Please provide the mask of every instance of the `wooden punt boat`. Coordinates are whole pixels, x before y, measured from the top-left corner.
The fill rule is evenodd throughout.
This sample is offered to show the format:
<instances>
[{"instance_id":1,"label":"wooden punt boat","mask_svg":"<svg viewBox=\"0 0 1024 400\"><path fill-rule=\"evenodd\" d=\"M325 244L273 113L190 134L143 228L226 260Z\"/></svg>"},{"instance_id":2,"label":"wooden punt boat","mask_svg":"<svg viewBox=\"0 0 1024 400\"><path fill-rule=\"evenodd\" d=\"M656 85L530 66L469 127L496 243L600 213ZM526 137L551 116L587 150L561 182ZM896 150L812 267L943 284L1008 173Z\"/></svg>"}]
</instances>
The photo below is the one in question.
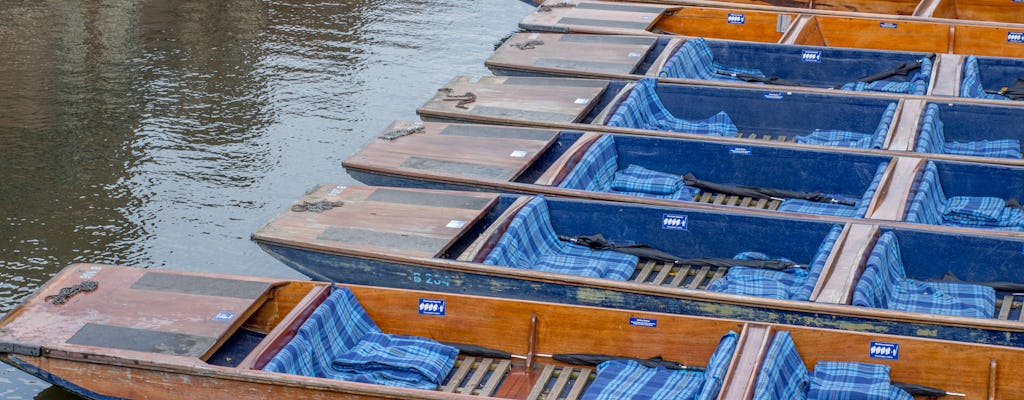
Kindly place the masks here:
<instances>
[{"instance_id":1,"label":"wooden punt boat","mask_svg":"<svg viewBox=\"0 0 1024 400\"><path fill-rule=\"evenodd\" d=\"M639 35L677 35L746 41L802 45L1007 57L1024 57L1024 25L960 20L917 20L884 16L854 16L790 11L718 8L705 6L679 6L643 3L628 3L588 0L555 1L548 7L539 7L537 11L525 17L519 24L522 29L547 32Z\"/></svg>"},{"instance_id":2,"label":"wooden punt boat","mask_svg":"<svg viewBox=\"0 0 1024 400\"><path fill-rule=\"evenodd\" d=\"M738 213L711 212L658 206L484 193L325 185L310 192L292 209L283 213L252 236L264 250L294 269L317 280L509 298L864 331L1024 347L1024 325L1011 287L997 290L973 285L963 287L980 290L979 295L962 295L929 280L951 272L949 279L1020 282L1014 270L1024 259L1022 238L922 231L908 225L841 224L797 217L774 218ZM955 298L966 310L947 311L904 306L903 300L880 303L870 295L876 287L902 287L913 284L927 285L938 298ZM669 261L650 254L634 257L621 253L598 252L549 241L556 235L575 237L598 234L615 244L633 240L686 259ZM730 267L691 259L695 257L733 257L740 254L747 258L782 257L809 268L775 271ZM902 271L902 278L892 281L875 272L872 279L859 279L866 271ZM300 211L323 204L338 206L321 212ZM906 258L892 257L882 257L890 251L902 251ZM732 258L726 264L743 262ZM752 250L768 256L754 256Z\"/></svg>"},{"instance_id":3,"label":"wooden punt boat","mask_svg":"<svg viewBox=\"0 0 1024 400\"><path fill-rule=\"evenodd\" d=\"M782 11L831 15L888 17L903 20L927 21L932 20L961 20L1019 24L1024 23L1024 16L1021 12L1023 7L1019 3L987 0L930 0L912 1L902 0L892 1L858 0L835 2L815 0L735 0L725 1L703 0L612 0L615 1L728 8L742 8L760 10ZM538 6L544 4L545 0L521 0L525 3ZM548 6L557 7L562 1L549 2Z\"/></svg>"},{"instance_id":4,"label":"wooden punt boat","mask_svg":"<svg viewBox=\"0 0 1024 400\"><path fill-rule=\"evenodd\" d=\"M959 393L970 398L1011 399L1024 396L1019 380L1024 366L1024 349L814 328L492 298L443 293L258 278L80 264L69 266L0 322L0 359L77 394L94 399L148 398L261 399L272 398L335 399L468 399L473 398L574 399L611 393L617 398L630 398L628 390L673 390L703 399L749 399L778 387L814 380L816 393L841 389L837 381L819 377L834 368L866 368L867 388L881 385L888 390L902 382ZM385 371L412 369L417 378L443 376L443 381L409 389L410 381L375 376L366 384L351 354L365 354ZM326 337L338 339L306 357L328 363L323 375L304 376L281 368L288 356ZM560 361L577 352L620 357L595 367ZM65 287L77 287L88 282L96 283L95 291L78 293L59 306L45 300ZM435 365L379 354L381 348L399 353L417 351L439 361ZM635 384L611 383L624 377L634 378ZM436 341L462 344L454 349ZM325 329L330 322L345 329Z\"/></svg>"},{"instance_id":5,"label":"wooden punt boat","mask_svg":"<svg viewBox=\"0 0 1024 400\"><path fill-rule=\"evenodd\" d=\"M674 137L743 145L763 145L820 150L837 149L846 152L885 154L903 157L915 151L927 153L929 158L969 161L1024 166L1018 154L1012 151L1024 137L1012 128L1024 112L1019 102L991 100L961 103L929 99L894 99L785 91L774 88L757 89L696 86L660 82L647 78L632 82L591 79L505 76L463 76L455 78L416 111L424 121L465 122L567 129L584 131L591 130L649 136ZM944 145L956 141L974 141L999 140L996 144ZM1012 149L1005 152L985 146L1006 146Z\"/></svg>"}]
</instances>

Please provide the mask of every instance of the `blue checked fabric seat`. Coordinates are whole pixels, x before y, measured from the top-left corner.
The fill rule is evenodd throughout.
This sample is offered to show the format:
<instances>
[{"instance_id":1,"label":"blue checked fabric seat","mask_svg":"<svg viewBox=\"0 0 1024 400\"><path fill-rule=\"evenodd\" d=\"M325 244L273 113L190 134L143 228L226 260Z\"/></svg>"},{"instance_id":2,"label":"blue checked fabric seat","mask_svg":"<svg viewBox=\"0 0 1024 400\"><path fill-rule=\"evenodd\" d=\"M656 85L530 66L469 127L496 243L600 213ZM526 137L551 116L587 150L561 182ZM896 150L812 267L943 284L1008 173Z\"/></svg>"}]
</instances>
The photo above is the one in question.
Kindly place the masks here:
<instances>
[{"instance_id":1,"label":"blue checked fabric seat","mask_svg":"<svg viewBox=\"0 0 1024 400\"><path fill-rule=\"evenodd\" d=\"M694 190L684 185L683 180L678 176L651 170L631 164L625 170L619 170L617 152L614 139L611 135L603 135L593 143L559 185L564 188L631 195L635 196L688 201L693 199Z\"/></svg>"},{"instance_id":2,"label":"blue checked fabric seat","mask_svg":"<svg viewBox=\"0 0 1024 400\"><path fill-rule=\"evenodd\" d=\"M798 143L828 146L881 149L884 147L886 138L898 105L894 102L889 104L883 114L875 131L871 134L857 132L837 130L816 130L810 134L796 137Z\"/></svg>"},{"instance_id":3,"label":"blue checked fabric seat","mask_svg":"<svg viewBox=\"0 0 1024 400\"><path fill-rule=\"evenodd\" d=\"M637 361L627 360L606 361L597 366L597 375L582 396L583 400L678 399L712 400L718 397L728 366L735 351L739 335L730 331L721 340L713 354L705 371L671 370L660 366L655 368L646 367Z\"/></svg>"},{"instance_id":4,"label":"blue checked fabric seat","mask_svg":"<svg viewBox=\"0 0 1024 400\"><path fill-rule=\"evenodd\" d=\"M263 369L266 371L409 388L434 389L441 384L453 366L458 350L426 338L384 334L375 324L349 289L345 288L334 288L331 294L303 323L289 343L276 354Z\"/></svg>"},{"instance_id":5,"label":"blue checked fabric seat","mask_svg":"<svg viewBox=\"0 0 1024 400\"><path fill-rule=\"evenodd\" d=\"M484 260L484 264L547 272L616 280L627 280L635 270L638 260L637 256L611 251L601 251L559 240L551 224L549 211L545 198L540 194L520 209L494 247Z\"/></svg>"},{"instance_id":6,"label":"blue checked fabric seat","mask_svg":"<svg viewBox=\"0 0 1024 400\"><path fill-rule=\"evenodd\" d=\"M934 104L929 104L923 118L919 136L915 151L920 152L944 154L955 154L972 156L1022 159L1020 141L1015 139L995 140L988 140L972 142L946 142L944 134L944 127L942 122L939 118L939 107Z\"/></svg>"},{"instance_id":7,"label":"blue checked fabric seat","mask_svg":"<svg viewBox=\"0 0 1024 400\"><path fill-rule=\"evenodd\" d=\"M708 135L733 137L737 135L738 130L726 113L720 112L705 120L699 121L684 120L673 116L665 106L657 94L655 89L658 82L653 78L643 78L636 83L626 98L616 109L606 122L608 126Z\"/></svg>"},{"instance_id":8,"label":"blue checked fabric seat","mask_svg":"<svg viewBox=\"0 0 1024 400\"><path fill-rule=\"evenodd\" d=\"M1007 97L999 94L985 92L980 76L979 63L977 57L973 56L967 56L964 62L964 74L961 82L960 97L1000 100L1011 100Z\"/></svg>"},{"instance_id":9,"label":"blue checked fabric seat","mask_svg":"<svg viewBox=\"0 0 1024 400\"><path fill-rule=\"evenodd\" d=\"M715 62L711 51L704 38L696 38L685 41L665 64L658 75L662 77L707 80L742 82L744 81L732 75L734 74L752 75L763 78L765 77L760 70L748 68L724 66Z\"/></svg>"},{"instance_id":10,"label":"blue checked fabric seat","mask_svg":"<svg viewBox=\"0 0 1024 400\"><path fill-rule=\"evenodd\" d=\"M931 76L933 65L931 58L922 58L920 69L915 72L905 81L878 80L870 83L860 82L861 81L846 83L839 88L843 90L883 92L890 93L925 95L927 92L928 86Z\"/></svg>"},{"instance_id":11,"label":"blue checked fabric seat","mask_svg":"<svg viewBox=\"0 0 1024 400\"><path fill-rule=\"evenodd\" d=\"M912 198L905 220L909 222L937 225L968 227L997 230L1024 231L1024 210L1005 206L1005 200L993 197L961 196L947 197L944 193L935 163L929 162L915 181L916 190L913 191Z\"/></svg>"},{"instance_id":12,"label":"blue checked fabric seat","mask_svg":"<svg viewBox=\"0 0 1024 400\"><path fill-rule=\"evenodd\" d=\"M995 310L995 291L990 287L963 283L927 282L910 279L906 277L897 239L893 232L885 232L879 238L870 256L860 279L856 284L852 303L856 306L945 315L981 318L993 318Z\"/></svg>"},{"instance_id":13,"label":"blue checked fabric seat","mask_svg":"<svg viewBox=\"0 0 1024 400\"><path fill-rule=\"evenodd\" d=\"M779 331L775 335L758 375L753 400L814 400L837 399L896 400L913 400L912 396L897 387L891 385L888 366L850 362L819 362L812 373L808 371L801 358L789 333L785 331Z\"/></svg>"},{"instance_id":14,"label":"blue checked fabric seat","mask_svg":"<svg viewBox=\"0 0 1024 400\"><path fill-rule=\"evenodd\" d=\"M778 210L788 212L856 218L864 217L872 199L881 181L888 163L881 163L877 169L873 179L868 188L854 206L817 202L800 199L786 199L780 205Z\"/></svg>"},{"instance_id":15,"label":"blue checked fabric seat","mask_svg":"<svg viewBox=\"0 0 1024 400\"><path fill-rule=\"evenodd\" d=\"M781 271L755 268L739 267L731 267L726 274L709 285L707 290L724 293L755 296L775 299L808 301L823 268L842 230L842 226L835 226L822 242L808 268L792 268ZM758 253L742 253L735 258L756 259L768 259L768 257L758 257Z\"/></svg>"}]
</instances>

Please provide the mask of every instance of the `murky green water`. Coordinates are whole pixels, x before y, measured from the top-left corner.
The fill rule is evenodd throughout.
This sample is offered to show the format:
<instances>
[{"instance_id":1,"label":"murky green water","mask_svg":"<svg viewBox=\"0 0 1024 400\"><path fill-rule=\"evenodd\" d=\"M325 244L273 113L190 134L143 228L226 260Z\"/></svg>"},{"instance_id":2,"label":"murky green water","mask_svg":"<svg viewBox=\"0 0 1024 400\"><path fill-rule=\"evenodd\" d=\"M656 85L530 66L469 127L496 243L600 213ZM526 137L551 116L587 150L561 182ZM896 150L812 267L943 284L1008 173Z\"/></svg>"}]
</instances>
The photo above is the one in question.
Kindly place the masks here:
<instances>
[{"instance_id":1,"label":"murky green water","mask_svg":"<svg viewBox=\"0 0 1024 400\"><path fill-rule=\"evenodd\" d=\"M297 274L263 254L248 236L316 183L355 183L341 168L341 162L394 119L415 119L415 109L456 74L487 74L483 64L496 42L514 29L531 8L516 0L354 0L350 1L252 0L5 0L0 3L0 315L10 311L61 268L77 261L298 278ZM4 365L0 365L0 399L65 399L73 396Z\"/></svg>"}]
</instances>

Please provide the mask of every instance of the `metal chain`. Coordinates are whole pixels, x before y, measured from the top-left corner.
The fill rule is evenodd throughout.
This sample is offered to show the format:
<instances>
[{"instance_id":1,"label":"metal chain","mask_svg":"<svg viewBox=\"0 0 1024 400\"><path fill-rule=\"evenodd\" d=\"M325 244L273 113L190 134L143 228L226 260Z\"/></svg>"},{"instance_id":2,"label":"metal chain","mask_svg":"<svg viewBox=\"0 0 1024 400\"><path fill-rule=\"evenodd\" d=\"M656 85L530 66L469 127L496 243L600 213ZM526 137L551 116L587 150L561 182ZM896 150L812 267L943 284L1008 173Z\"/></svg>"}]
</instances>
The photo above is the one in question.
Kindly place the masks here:
<instances>
[{"instance_id":1,"label":"metal chain","mask_svg":"<svg viewBox=\"0 0 1024 400\"><path fill-rule=\"evenodd\" d=\"M67 287L61 288L58 294L45 297L44 301L57 305L66 304L69 299L79 293L95 291L98 287L99 282L91 280L86 280L78 284Z\"/></svg>"},{"instance_id":2,"label":"metal chain","mask_svg":"<svg viewBox=\"0 0 1024 400\"><path fill-rule=\"evenodd\" d=\"M453 88L441 88L437 90L440 93L445 93L445 97L442 101L457 101L456 108L467 109L466 104L472 103L476 101L476 95L471 92L467 92L462 95L453 95Z\"/></svg>"},{"instance_id":3,"label":"metal chain","mask_svg":"<svg viewBox=\"0 0 1024 400\"><path fill-rule=\"evenodd\" d=\"M554 8L567 8L576 7L576 4L567 2L569 1L564 1L564 2L551 5L543 4L538 7L538 12L550 12Z\"/></svg>"},{"instance_id":4,"label":"metal chain","mask_svg":"<svg viewBox=\"0 0 1024 400\"><path fill-rule=\"evenodd\" d=\"M542 40L537 40L529 40L525 42L521 43L512 44L511 46L513 46L521 50L527 50L536 48L536 46L545 44Z\"/></svg>"},{"instance_id":5,"label":"metal chain","mask_svg":"<svg viewBox=\"0 0 1024 400\"><path fill-rule=\"evenodd\" d=\"M417 122L412 125L408 127L389 131L384 133L378 137L379 139L390 140L394 140L398 138L412 134L421 133L425 132L425 128L422 123Z\"/></svg>"},{"instance_id":6,"label":"metal chain","mask_svg":"<svg viewBox=\"0 0 1024 400\"><path fill-rule=\"evenodd\" d=\"M319 213L334 208L343 206L345 202L341 201L317 200L319 201L304 201L301 203L296 204L291 207L291 211L296 212L304 212L306 211Z\"/></svg>"}]
</instances>

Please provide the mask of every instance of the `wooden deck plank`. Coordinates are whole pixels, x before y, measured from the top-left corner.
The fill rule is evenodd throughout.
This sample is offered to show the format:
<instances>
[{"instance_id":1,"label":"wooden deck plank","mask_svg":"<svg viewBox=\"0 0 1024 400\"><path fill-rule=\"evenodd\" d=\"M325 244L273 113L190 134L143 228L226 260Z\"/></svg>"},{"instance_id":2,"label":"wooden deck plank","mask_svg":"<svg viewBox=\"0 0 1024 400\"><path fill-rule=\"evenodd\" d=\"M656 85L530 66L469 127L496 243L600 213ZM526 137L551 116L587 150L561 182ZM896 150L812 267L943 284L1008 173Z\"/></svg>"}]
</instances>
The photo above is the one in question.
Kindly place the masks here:
<instances>
[{"instance_id":1,"label":"wooden deck plank","mask_svg":"<svg viewBox=\"0 0 1024 400\"><path fill-rule=\"evenodd\" d=\"M484 378L488 373L493 360L489 358L482 358L477 365L473 372L473 373L463 386L458 391L463 394L475 394L474 392L479 385L480 385Z\"/></svg>"},{"instance_id":2,"label":"wooden deck plank","mask_svg":"<svg viewBox=\"0 0 1024 400\"><path fill-rule=\"evenodd\" d=\"M660 269L657 275L653 280L652 284L658 285L662 285L665 281L669 275L672 269L673 263L663 262L659 263Z\"/></svg>"},{"instance_id":3,"label":"wooden deck plank","mask_svg":"<svg viewBox=\"0 0 1024 400\"><path fill-rule=\"evenodd\" d=\"M870 254L879 232L878 226L861 224L850 224L845 226L828 258L812 293L811 300L820 303L849 304L852 296L856 281L862 270L865 261Z\"/></svg>"},{"instance_id":4,"label":"wooden deck plank","mask_svg":"<svg viewBox=\"0 0 1024 400\"><path fill-rule=\"evenodd\" d=\"M635 281L643 283L646 282L652 272L655 265L655 261L649 259L645 261L642 261L643 265Z\"/></svg>"},{"instance_id":5,"label":"wooden deck plank","mask_svg":"<svg viewBox=\"0 0 1024 400\"><path fill-rule=\"evenodd\" d=\"M473 369L473 365L475 362L475 358L471 356L464 357L459 357L458 366L447 383L439 390L448 393L453 393L460 388L460 384L464 379Z\"/></svg>"},{"instance_id":6,"label":"wooden deck plank","mask_svg":"<svg viewBox=\"0 0 1024 400\"><path fill-rule=\"evenodd\" d=\"M669 6L664 6L641 4L623 4L614 2L581 0L570 2L570 7L552 7L543 12L540 7L537 12L531 13L520 22L520 27L527 30L557 32L571 32L625 35L650 35L649 29L652 25ZM554 6L558 2L551 2Z\"/></svg>"},{"instance_id":7,"label":"wooden deck plank","mask_svg":"<svg viewBox=\"0 0 1024 400\"><path fill-rule=\"evenodd\" d=\"M1002 320L1008 320L1013 304L1013 295L1004 295L1002 299L1002 303L1000 307L997 315L997 319Z\"/></svg>"},{"instance_id":8,"label":"wooden deck plank","mask_svg":"<svg viewBox=\"0 0 1024 400\"><path fill-rule=\"evenodd\" d=\"M555 366L550 364L546 364L535 383L532 389L526 397L529 400L540 400L545 388L555 369Z\"/></svg>"},{"instance_id":9,"label":"wooden deck plank","mask_svg":"<svg viewBox=\"0 0 1024 400\"><path fill-rule=\"evenodd\" d=\"M581 368L572 387L565 397L566 400L575 400L580 398L583 392L588 385L589 384L590 376L593 370L589 368Z\"/></svg>"},{"instance_id":10,"label":"wooden deck plank","mask_svg":"<svg viewBox=\"0 0 1024 400\"><path fill-rule=\"evenodd\" d=\"M558 377L556 379L549 392L549 399L559 399L562 392L564 392L572 375L573 369L570 367L562 367L557 369L556 369Z\"/></svg>"},{"instance_id":11,"label":"wooden deck plank","mask_svg":"<svg viewBox=\"0 0 1024 400\"><path fill-rule=\"evenodd\" d=\"M687 277L690 273L691 267L687 265L682 265L684 266L680 266L674 278L671 283L671 287L681 287Z\"/></svg>"},{"instance_id":12,"label":"wooden deck plank","mask_svg":"<svg viewBox=\"0 0 1024 400\"><path fill-rule=\"evenodd\" d=\"M480 76L461 76L453 79L435 94L433 98L417 110L421 117L428 120L432 118L459 118L470 115L477 119L497 122L526 119L538 121L568 123L580 121L589 111L608 85L608 81L572 78L547 78ZM460 104L451 96L463 96L469 93L473 93L473 102Z\"/></svg>"},{"instance_id":13,"label":"wooden deck plank","mask_svg":"<svg viewBox=\"0 0 1024 400\"><path fill-rule=\"evenodd\" d=\"M490 377L480 390L480 396L492 396L508 372L510 368L511 361L506 359L504 360L500 360L492 369Z\"/></svg>"},{"instance_id":14,"label":"wooden deck plank","mask_svg":"<svg viewBox=\"0 0 1024 400\"><path fill-rule=\"evenodd\" d=\"M630 74L636 72L637 67L657 41L654 37L642 37L599 35L568 35L556 33L524 32L514 34L495 50L484 64L490 68L507 68L515 70L553 71L568 70L579 72L586 76L594 76L593 73L604 74Z\"/></svg>"}]
</instances>

